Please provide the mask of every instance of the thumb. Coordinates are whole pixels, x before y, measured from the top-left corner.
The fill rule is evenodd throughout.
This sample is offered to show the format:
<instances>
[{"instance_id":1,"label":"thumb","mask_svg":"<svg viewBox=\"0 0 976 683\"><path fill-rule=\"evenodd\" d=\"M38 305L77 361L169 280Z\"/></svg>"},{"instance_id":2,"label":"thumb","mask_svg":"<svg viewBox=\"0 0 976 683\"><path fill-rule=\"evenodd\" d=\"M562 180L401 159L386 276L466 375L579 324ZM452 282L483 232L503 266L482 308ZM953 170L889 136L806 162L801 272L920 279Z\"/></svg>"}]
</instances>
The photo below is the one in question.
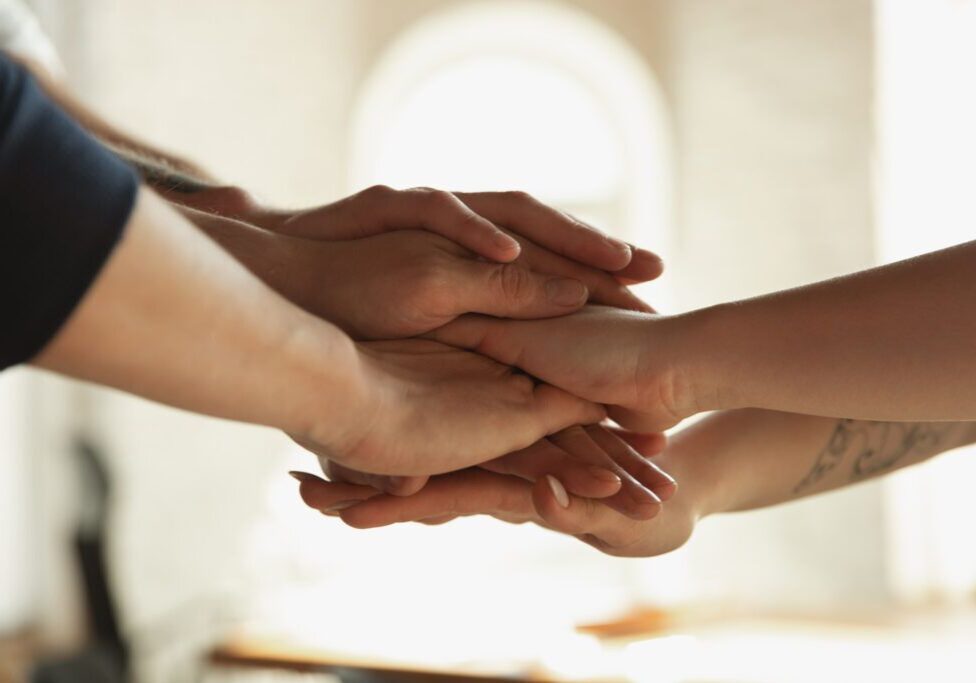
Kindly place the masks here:
<instances>
[{"instance_id":1,"label":"thumb","mask_svg":"<svg viewBox=\"0 0 976 683\"><path fill-rule=\"evenodd\" d=\"M320 462L324 471L333 482L341 482L371 487L392 495L403 496L411 495L422 489L429 478L425 476L388 476L361 472L320 457Z\"/></svg>"},{"instance_id":2,"label":"thumb","mask_svg":"<svg viewBox=\"0 0 976 683\"><path fill-rule=\"evenodd\" d=\"M565 315L579 309L586 303L589 293L585 285L580 281L570 278L541 274L516 264L475 261L464 261L458 300L464 308L457 313L472 312L506 318L532 319Z\"/></svg>"}]
</instances>

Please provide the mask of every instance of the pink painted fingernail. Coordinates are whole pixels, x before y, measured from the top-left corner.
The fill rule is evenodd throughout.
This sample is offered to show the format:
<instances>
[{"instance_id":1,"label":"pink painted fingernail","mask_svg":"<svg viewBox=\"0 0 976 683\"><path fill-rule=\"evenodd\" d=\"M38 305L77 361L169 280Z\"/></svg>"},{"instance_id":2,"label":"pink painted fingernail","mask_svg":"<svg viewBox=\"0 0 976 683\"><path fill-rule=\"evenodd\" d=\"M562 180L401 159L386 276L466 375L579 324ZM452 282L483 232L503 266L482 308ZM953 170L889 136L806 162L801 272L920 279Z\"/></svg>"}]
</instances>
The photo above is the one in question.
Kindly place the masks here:
<instances>
[{"instance_id":1,"label":"pink painted fingernail","mask_svg":"<svg viewBox=\"0 0 976 683\"><path fill-rule=\"evenodd\" d=\"M607 469L596 465L587 466L586 471L594 478L607 483L620 483L621 479L617 474Z\"/></svg>"},{"instance_id":2,"label":"pink painted fingernail","mask_svg":"<svg viewBox=\"0 0 976 683\"><path fill-rule=\"evenodd\" d=\"M547 482L558 504L564 509L568 508L570 503L567 491L566 490L560 481L551 475L546 475Z\"/></svg>"},{"instance_id":3,"label":"pink painted fingernail","mask_svg":"<svg viewBox=\"0 0 976 683\"><path fill-rule=\"evenodd\" d=\"M405 478L400 476L388 476L383 482L382 487L385 492L390 493L394 493L402 487L405 481Z\"/></svg>"},{"instance_id":4,"label":"pink painted fingernail","mask_svg":"<svg viewBox=\"0 0 976 683\"><path fill-rule=\"evenodd\" d=\"M344 500L335 503L322 511L323 514L334 514L351 507L361 502L360 500Z\"/></svg>"},{"instance_id":5,"label":"pink painted fingernail","mask_svg":"<svg viewBox=\"0 0 976 683\"><path fill-rule=\"evenodd\" d=\"M662 503L661 499L653 492L643 487L635 486L630 489L630 496L633 501L639 505L652 505L656 506Z\"/></svg>"},{"instance_id":6,"label":"pink painted fingernail","mask_svg":"<svg viewBox=\"0 0 976 683\"><path fill-rule=\"evenodd\" d=\"M303 483L309 482L319 481L319 478L309 473L300 471L289 471L288 474L296 480Z\"/></svg>"}]
</instances>

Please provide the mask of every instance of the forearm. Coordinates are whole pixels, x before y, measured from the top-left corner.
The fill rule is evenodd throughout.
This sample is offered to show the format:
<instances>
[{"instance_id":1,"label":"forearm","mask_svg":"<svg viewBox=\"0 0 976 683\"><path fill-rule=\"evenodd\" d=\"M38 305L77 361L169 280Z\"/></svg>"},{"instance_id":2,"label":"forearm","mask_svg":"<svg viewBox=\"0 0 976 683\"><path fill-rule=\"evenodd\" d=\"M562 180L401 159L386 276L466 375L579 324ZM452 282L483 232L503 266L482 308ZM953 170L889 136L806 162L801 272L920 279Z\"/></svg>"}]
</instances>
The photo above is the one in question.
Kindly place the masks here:
<instances>
[{"instance_id":1,"label":"forearm","mask_svg":"<svg viewBox=\"0 0 976 683\"><path fill-rule=\"evenodd\" d=\"M357 396L356 356L352 342L334 327L308 315L280 298L151 192L142 190L124 237L88 293L60 332L34 361L37 365L75 377L100 383L196 412L277 427L300 434L309 431L317 418L327 415L340 424L351 397Z\"/></svg>"},{"instance_id":2,"label":"forearm","mask_svg":"<svg viewBox=\"0 0 976 683\"><path fill-rule=\"evenodd\" d=\"M35 61L14 57L30 71L48 96L92 134L127 160L140 167L139 171L150 170L148 181L152 181L152 175L170 174L204 186L215 186L217 181L196 164L159 148L116 127L75 97L65 85Z\"/></svg>"},{"instance_id":3,"label":"forearm","mask_svg":"<svg viewBox=\"0 0 976 683\"><path fill-rule=\"evenodd\" d=\"M843 416L876 420L976 420L976 241L914 259L801 288L687 314L680 323L684 331L678 350L697 409L756 407L837 417Z\"/></svg>"},{"instance_id":4,"label":"forearm","mask_svg":"<svg viewBox=\"0 0 976 683\"><path fill-rule=\"evenodd\" d=\"M976 422L919 422L913 423L879 422L829 418L754 409L745 409L715 413L673 436L666 462L661 464L678 477L679 488L690 485L700 515L765 507L853 484L926 460L938 454L976 441Z\"/></svg>"}]
</instances>

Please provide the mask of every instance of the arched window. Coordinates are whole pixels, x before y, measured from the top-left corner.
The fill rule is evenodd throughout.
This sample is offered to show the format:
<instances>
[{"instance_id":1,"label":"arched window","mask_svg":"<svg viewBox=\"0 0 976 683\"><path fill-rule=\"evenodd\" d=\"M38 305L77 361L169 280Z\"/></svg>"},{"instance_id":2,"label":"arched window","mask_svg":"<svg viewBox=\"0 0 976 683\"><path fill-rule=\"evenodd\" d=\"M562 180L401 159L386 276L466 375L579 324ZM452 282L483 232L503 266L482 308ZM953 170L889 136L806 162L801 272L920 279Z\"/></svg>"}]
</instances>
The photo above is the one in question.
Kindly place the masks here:
<instances>
[{"instance_id":1,"label":"arched window","mask_svg":"<svg viewBox=\"0 0 976 683\"><path fill-rule=\"evenodd\" d=\"M466 5L428 19L405 31L383 54L362 89L353 115L350 190L379 182L400 187L424 185L457 190L521 189L621 237L666 253L671 236L667 119L660 90L645 63L616 33L582 13L551 4L491 2Z\"/></svg>"}]
</instances>

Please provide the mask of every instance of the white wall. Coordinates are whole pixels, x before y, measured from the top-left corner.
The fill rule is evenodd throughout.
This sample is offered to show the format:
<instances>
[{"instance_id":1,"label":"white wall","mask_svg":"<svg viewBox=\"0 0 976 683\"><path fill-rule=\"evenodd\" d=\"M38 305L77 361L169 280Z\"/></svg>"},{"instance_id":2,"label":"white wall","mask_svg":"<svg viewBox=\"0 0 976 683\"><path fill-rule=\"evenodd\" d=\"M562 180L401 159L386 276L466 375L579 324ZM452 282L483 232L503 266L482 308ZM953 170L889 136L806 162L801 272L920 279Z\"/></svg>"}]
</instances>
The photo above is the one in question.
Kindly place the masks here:
<instances>
[{"instance_id":1,"label":"white wall","mask_svg":"<svg viewBox=\"0 0 976 683\"><path fill-rule=\"evenodd\" d=\"M873 137L873 41L871 4L866 0L782 2L775 0L678 0L670 4L669 64L676 130L678 253L668 272L681 307L694 307L797 285L865 267L874 263L871 160ZM880 489L873 483L774 510L705 521L692 548L703 583L722 596L780 606L831 601L850 605L879 603L885 599Z\"/></svg>"},{"instance_id":2,"label":"white wall","mask_svg":"<svg viewBox=\"0 0 976 683\"><path fill-rule=\"evenodd\" d=\"M0 376L0 474L0 559L0 586L0 633L25 626L33 613L35 588L33 575L37 568L35 554L31 545L31 537L34 530L30 514L32 509L30 463L25 436L27 428L27 415L23 399L26 388L27 377L21 371L10 371ZM11 561L10 558L23 558L23 561Z\"/></svg>"}]
</instances>

